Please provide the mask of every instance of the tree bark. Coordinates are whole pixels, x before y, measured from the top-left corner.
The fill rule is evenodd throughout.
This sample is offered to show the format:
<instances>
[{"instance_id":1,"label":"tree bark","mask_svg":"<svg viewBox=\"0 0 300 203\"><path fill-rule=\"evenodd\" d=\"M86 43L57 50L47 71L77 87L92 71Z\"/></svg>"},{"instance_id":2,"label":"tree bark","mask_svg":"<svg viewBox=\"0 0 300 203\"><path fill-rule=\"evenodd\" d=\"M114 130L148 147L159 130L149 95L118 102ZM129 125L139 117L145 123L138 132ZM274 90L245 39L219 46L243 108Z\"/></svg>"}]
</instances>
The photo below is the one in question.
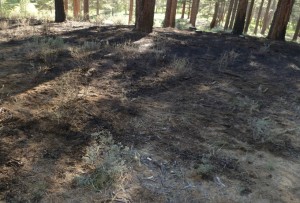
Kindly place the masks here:
<instances>
[{"instance_id":1,"label":"tree bark","mask_svg":"<svg viewBox=\"0 0 300 203\"><path fill-rule=\"evenodd\" d=\"M68 10L68 0L64 0L64 5L65 13L67 16Z\"/></svg>"},{"instance_id":2,"label":"tree bark","mask_svg":"<svg viewBox=\"0 0 300 203\"><path fill-rule=\"evenodd\" d=\"M186 0L183 0L182 4L182 8L181 19L184 19L185 12L186 6Z\"/></svg>"},{"instance_id":3,"label":"tree bark","mask_svg":"<svg viewBox=\"0 0 300 203\"><path fill-rule=\"evenodd\" d=\"M133 2L134 4L133 0L130 0L129 5L129 16L128 23L129 25L132 21L133 13L133 5L134 7Z\"/></svg>"},{"instance_id":4,"label":"tree bark","mask_svg":"<svg viewBox=\"0 0 300 203\"><path fill-rule=\"evenodd\" d=\"M268 25L268 23L269 19L268 21L269 16L270 8L272 1L273 0L269 0L267 5L263 21L263 25L262 27L261 34L264 35Z\"/></svg>"},{"instance_id":5,"label":"tree bark","mask_svg":"<svg viewBox=\"0 0 300 203\"><path fill-rule=\"evenodd\" d=\"M259 11L257 17L256 23L254 31L255 36L257 33L258 27L260 20L263 6L264 2L264 0L262 0L260 6Z\"/></svg>"},{"instance_id":6,"label":"tree bark","mask_svg":"<svg viewBox=\"0 0 300 203\"><path fill-rule=\"evenodd\" d=\"M245 26L244 31L244 33L247 33L248 31L249 26L251 22L253 9L255 0L251 0L247 14Z\"/></svg>"},{"instance_id":7,"label":"tree bark","mask_svg":"<svg viewBox=\"0 0 300 203\"><path fill-rule=\"evenodd\" d=\"M224 20L224 16L226 4L225 0L224 2L220 2L221 5L220 6L218 17L219 20L218 23L220 26L221 22L225 21Z\"/></svg>"},{"instance_id":8,"label":"tree bark","mask_svg":"<svg viewBox=\"0 0 300 203\"><path fill-rule=\"evenodd\" d=\"M200 2L200 0L193 0L192 3L191 14L190 19L190 23L191 23L193 27L195 27L197 15L198 13Z\"/></svg>"},{"instance_id":9,"label":"tree bark","mask_svg":"<svg viewBox=\"0 0 300 203\"><path fill-rule=\"evenodd\" d=\"M154 14L155 4L155 0L136 0L136 16L135 29L138 31L147 33L151 33L153 29Z\"/></svg>"},{"instance_id":10,"label":"tree bark","mask_svg":"<svg viewBox=\"0 0 300 203\"><path fill-rule=\"evenodd\" d=\"M229 29L232 29L233 27L234 22L237 10L239 0L235 0L234 4L231 18L229 26Z\"/></svg>"},{"instance_id":11,"label":"tree bark","mask_svg":"<svg viewBox=\"0 0 300 203\"><path fill-rule=\"evenodd\" d=\"M213 18L210 24L210 29L214 28L216 26L217 22L218 15L219 11L219 7L220 3L219 0L215 2L215 5Z\"/></svg>"},{"instance_id":12,"label":"tree bark","mask_svg":"<svg viewBox=\"0 0 300 203\"><path fill-rule=\"evenodd\" d=\"M233 6L235 0L230 0L230 1L227 14L225 23L224 28L224 30L227 30L229 25L231 14L232 14Z\"/></svg>"},{"instance_id":13,"label":"tree bark","mask_svg":"<svg viewBox=\"0 0 300 203\"><path fill-rule=\"evenodd\" d=\"M84 0L84 20L88 21L89 19L89 0Z\"/></svg>"},{"instance_id":14,"label":"tree bark","mask_svg":"<svg viewBox=\"0 0 300 203\"><path fill-rule=\"evenodd\" d=\"M62 0L55 0L55 22L63 22L67 19L66 18L64 7L64 1Z\"/></svg>"},{"instance_id":15,"label":"tree bark","mask_svg":"<svg viewBox=\"0 0 300 203\"><path fill-rule=\"evenodd\" d=\"M239 0L239 3L236 16L234 25L233 30L233 34L237 35L241 35L243 32L245 23L246 15L247 12L248 0Z\"/></svg>"},{"instance_id":16,"label":"tree bark","mask_svg":"<svg viewBox=\"0 0 300 203\"><path fill-rule=\"evenodd\" d=\"M300 26L300 17L299 17L297 25L295 31L293 38L293 41L296 41L298 37L298 36L300 33L299 34Z\"/></svg>"},{"instance_id":17,"label":"tree bark","mask_svg":"<svg viewBox=\"0 0 300 203\"><path fill-rule=\"evenodd\" d=\"M164 25L163 27L175 27L176 10L177 6L177 0L167 0L166 10L165 14Z\"/></svg>"},{"instance_id":18,"label":"tree bark","mask_svg":"<svg viewBox=\"0 0 300 203\"><path fill-rule=\"evenodd\" d=\"M288 22L290 17L295 0L279 0L277 6L271 26L270 30L269 31L267 39L268 38L274 40L280 40L284 41Z\"/></svg>"},{"instance_id":19,"label":"tree bark","mask_svg":"<svg viewBox=\"0 0 300 203\"><path fill-rule=\"evenodd\" d=\"M76 19L79 15L80 9L80 0L73 0L73 14Z\"/></svg>"}]
</instances>

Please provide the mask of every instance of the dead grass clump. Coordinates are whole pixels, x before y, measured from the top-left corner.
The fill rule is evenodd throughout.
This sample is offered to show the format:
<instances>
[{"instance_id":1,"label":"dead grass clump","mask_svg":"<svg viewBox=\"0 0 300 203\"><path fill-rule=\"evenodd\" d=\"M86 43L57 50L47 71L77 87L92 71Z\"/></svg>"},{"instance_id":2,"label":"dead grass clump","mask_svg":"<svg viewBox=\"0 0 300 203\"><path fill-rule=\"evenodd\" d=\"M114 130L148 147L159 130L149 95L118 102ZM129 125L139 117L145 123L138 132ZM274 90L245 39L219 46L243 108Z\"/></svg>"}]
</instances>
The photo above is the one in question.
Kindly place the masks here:
<instances>
[{"instance_id":1,"label":"dead grass clump","mask_svg":"<svg viewBox=\"0 0 300 203\"><path fill-rule=\"evenodd\" d=\"M239 55L238 53L237 53L233 50L229 51L227 51L222 54L218 62L218 69L221 70L227 69L232 63L234 63L236 59Z\"/></svg>"}]
</instances>

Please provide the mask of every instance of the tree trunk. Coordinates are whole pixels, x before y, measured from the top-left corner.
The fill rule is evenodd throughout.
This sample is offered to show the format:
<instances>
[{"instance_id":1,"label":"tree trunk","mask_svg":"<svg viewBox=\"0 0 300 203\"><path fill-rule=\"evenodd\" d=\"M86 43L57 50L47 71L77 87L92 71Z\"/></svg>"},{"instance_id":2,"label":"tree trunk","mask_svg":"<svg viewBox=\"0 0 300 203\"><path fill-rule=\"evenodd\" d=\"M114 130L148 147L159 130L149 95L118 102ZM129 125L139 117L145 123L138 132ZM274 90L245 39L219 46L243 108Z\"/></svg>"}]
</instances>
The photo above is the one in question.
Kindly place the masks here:
<instances>
[{"instance_id":1,"label":"tree trunk","mask_svg":"<svg viewBox=\"0 0 300 203\"><path fill-rule=\"evenodd\" d=\"M255 0L251 0L247 14L246 22L244 30L244 33L247 33L248 31L249 26L251 22L253 9Z\"/></svg>"},{"instance_id":2,"label":"tree trunk","mask_svg":"<svg viewBox=\"0 0 300 203\"><path fill-rule=\"evenodd\" d=\"M187 19L190 19L191 7L191 0L189 0L188 12L188 16Z\"/></svg>"},{"instance_id":3,"label":"tree trunk","mask_svg":"<svg viewBox=\"0 0 300 203\"><path fill-rule=\"evenodd\" d=\"M237 10L239 0L235 0L234 4L231 18L229 26L229 29L232 29L233 27L234 22Z\"/></svg>"},{"instance_id":4,"label":"tree trunk","mask_svg":"<svg viewBox=\"0 0 300 203\"><path fill-rule=\"evenodd\" d=\"M267 39L268 38L274 40L280 40L284 41L287 27L292 10L295 0L279 0L277 6L271 26L270 30L269 31Z\"/></svg>"},{"instance_id":5,"label":"tree trunk","mask_svg":"<svg viewBox=\"0 0 300 203\"><path fill-rule=\"evenodd\" d=\"M233 29L233 34L237 35L241 35L243 32L245 23L246 15L247 12L248 0L239 0L239 4L238 7L235 21Z\"/></svg>"},{"instance_id":6,"label":"tree trunk","mask_svg":"<svg viewBox=\"0 0 300 203\"><path fill-rule=\"evenodd\" d=\"M64 0L64 5L65 13L67 16L68 10L68 0Z\"/></svg>"},{"instance_id":7,"label":"tree trunk","mask_svg":"<svg viewBox=\"0 0 300 203\"><path fill-rule=\"evenodd\" d=\"M190 22L191 23L193 27L195 27L196 21L197 16L199 8L200 0L193 0L192 5L191 11Z\"/></svg>"},{"instance_id":8,"label":"tree trunk","mask_svg":"<svg viewBox=\"0 0 300 203\"><path fill-rule=\"evenodd\" d=\"M218 19L219 19L218 23L220 26L221 22L225 21L224 20L224 16L226 4L225 0L224 2L221 2L221 5L219 10Z\"/></svg>"},{"instance_id":9,"label":"tree trunk","mask_svg":"<svg viewBox=\"0 0 300 203\"><path fill-rule=\"evenodd\" d=\"M300 17L299 17L297 25L295 31L293 38L293 41L297 41L298 36L300 33L299 34L300 26Z\"/></svg>"},{"instance_id":10,"label":"tree trunk","mask_svg":"<svg viewBox=\"0 0 300 203\"><path fill-rule=\"evenodd\" d=\"M186 6L186 0L183 0L182 5L182 10L181 19L184 19L185 12Z\"/></svg>"},{"instance_id":11,"label":"tree trunk","mask_svg":"<svg viewBox=\"0 0 300 203\"><path fill-rule=\"evenodd\" d=\"M210 24L210 29L214 28L216 26L217 22L218 15L219 11L219 7L220 3L219 0L215 2L215 5L213 18Z\"/></svg>"},{"instance_id":12,"label":"tree trunk","mask_svg":"<svg viewBox=\"0 0 300 203\"><path fill-rule=\"evenodd\" d=\"M97 17L99 15L100 5L100 4L99 0L97 0L96 5L96 11Z\"/></svg>"},{"instance_id":13,"label":"tree trunk","mask_svg":"<svg viewBox=\"0 0 300 203\"><path fill-rule=\"evenodd\" d=\"M66 18L64 7L64 1L62 0L55 0L55 22L63 22L67 19Z\"/></svg>"},{"instance_id":14,"label":"tree trunk","mask_svg":"<svg viewBox=\"0 0 300 203\"><path fill-rule=\"evenodd\" d=\"M235 0L230 0L230 1L227 14L225 23L224 28L224 30L227 30L229 25L231 14L232 14L233 6Z\"/></svg>"},{"instance_id":15,"label":"tree trunk","mask_svg":"<svg viewBox=\"0 0 300 203\"><path fill-rule=\"evenodd\" d=\"M89 19L89 0L84 0L84 20L88 21Z\"/></svg>"},{"instance_id":16,"label":"tree trunk","mask_svg":"<svg viewBox=\"0 0 300 203\"><path fill-rule=\"evenodd\" d=\"M136 0L136 19L135 28L138 32L139 31L147 33L151 33L153 29L154 14L155 4L155 0Z\"/></svg>"},{"instance_id":17,"label":"tree trunk","mask_svg":"<svg viewBox=\"0 0 300 203\"><path fill-rule=\"evenodd\" d=\"M130 0L129 5L129 16L128 23L129 25L132 21L133 13L133 2L134 4L133 0Z\"/></svg>"},{"instance_id":18,"label":"tree trunk","mask_svg":"<svg viewBox=\"0 0 300 203\"><path fill-rule=\"evenodd\" d=\"M261 34L264 35L268 25L268 23L269 19L268 21L269 16L270 8L272 1L273 0L269 0L267 6L264 17L263 22L262 31L261 29Z\"/></svg>"},{"instance_id":19,"label":"tree trunk","mask_svg":"<svg viewBox=\"0 0 300 203\"><path fill-rule=\"evenodd\" d=\"M73 14L76 19L79 15L80 9L80 0L73 0Z\"/></svg>"},{"instance_id":20,"label":"tree trunk","mask_svg":"<svg viewBox=\"0 0 300 203\"><path fill-rule=\"evenodd\" d=\"M264 2L264 0L262 0L260 6L259 11L257 17L256 23L254 31L255 36L257 33L258 27L260 20L263 6Z\"/></svg>"},{"instance_id":21,"label":"tree trunk","mask_svg":"<svg viewBox=\"0 0 300 203\"><path fill-rule=\"evenodd\" d=\"M165 14L164 25L163 27L175 27L176 7L177 9L177 0L167 0L166 10Z\"/></svg>"}]
</instances>

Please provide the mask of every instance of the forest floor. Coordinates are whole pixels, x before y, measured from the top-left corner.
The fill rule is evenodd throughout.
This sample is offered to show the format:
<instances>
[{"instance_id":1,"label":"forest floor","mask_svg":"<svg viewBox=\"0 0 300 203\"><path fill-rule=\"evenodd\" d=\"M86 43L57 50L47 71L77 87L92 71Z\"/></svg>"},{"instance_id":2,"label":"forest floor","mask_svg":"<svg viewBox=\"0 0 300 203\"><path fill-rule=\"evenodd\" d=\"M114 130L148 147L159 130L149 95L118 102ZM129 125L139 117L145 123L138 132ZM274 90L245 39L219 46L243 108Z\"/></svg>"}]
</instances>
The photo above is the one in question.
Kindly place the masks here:
<instances>
[{"instance_id":1,"label":"forest floor","mask_svg":"<svg viewBox=\"0 0 300 203\"><path fill-rule=\"evenodd\" d=\"M295 43L269 41L262 38L244 37L221 33L192 32L158 28L148 35L136 32L129 26L94 26L88 23L68 22L61 24L28 25L6 24L0 27L0 202L189 202L289 202L300 203L300 45Z\"/></svg>"}]
</instances>

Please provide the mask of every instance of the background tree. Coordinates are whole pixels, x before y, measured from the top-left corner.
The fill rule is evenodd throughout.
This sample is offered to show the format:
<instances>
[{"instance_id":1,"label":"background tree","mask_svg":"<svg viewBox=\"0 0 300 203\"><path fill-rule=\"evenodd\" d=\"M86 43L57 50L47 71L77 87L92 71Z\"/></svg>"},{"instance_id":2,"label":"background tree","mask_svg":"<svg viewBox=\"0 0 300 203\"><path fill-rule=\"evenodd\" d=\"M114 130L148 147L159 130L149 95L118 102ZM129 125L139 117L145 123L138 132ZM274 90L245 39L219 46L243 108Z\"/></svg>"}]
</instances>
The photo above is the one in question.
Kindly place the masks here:
<instances>
[{"instance_id":1,"label":"background tree","mask_svg":"<svg viewBox=\"0 0 300 203\"><path fill-rule=\"evenodd\" d=\"M182 3L182 8L181 19L184 19L186 7L186 0L183 0Z\"/></svg>"},{"instance_id":2,"label":"background tree","mask_svg":"<svg viewBox=\"0 0 300 203\"><path fill-rule=\"evenodd\" d=\"M130 0L129 7L129 16L128 23L129 25L132 21L133 13L133 6L134 8L133 2L134 4L133 0Z\"/></svg>"},{"instance_id":3,"label":"background tree","mask_svg":"<svg viewBox=\"0 0 300 203\"><path fill-rule=\"evenodd\" d=\"M214 28L216 26L217 22L217 21L219 10L220 1L218 0L215 2L214 14L212 20L210 24L210 29Z\"/></svg>"},{"instance_id":4,"label":"background tree","mask_svg":"<svg viewBox=\"0 0 300 203\"><path fill-rule=\"evenodd\" d=\"M298 36L300 33L299 34L300 28L300 17L299 17L297 25L295 31L293 38L293 41L296 41L298 37Z\"/></svg>"},{"instance_id":5,"label":"background tree","mask_svg":"<svg viewBox=\"0 0 300 203\"><path fill-rule=\"evenodd\" d=\"M270 9L272 1L273 0L269 0L267 5L263 21L263 25L262 27L261 34L262 34L264 35L268 25L268 21Z\"/></svg>"},{"instance_id":6,"label":"background tree","mask_svg":"<svg viewBox=\"0 0 300 203\"><path fill-rule=\"evenodd\" d=\"M271 27L268 34L268 38L274 40L285 40L285 36L287 27L294 3L295 3L295 0L279 0L277 6L271 26Z\"/></svg>"},{"instance_id":7,"label":"background tree","mask_svg":"<svg viewBox=\"0 0 300 203\"><path fill-rule=\"evenodd\" d=\"M233 29L233 34L239 35L243 33L245 22L247 10L248 0L239 0L239 2L237 12Z\"/></svg>"},{"instance_id":8,"label":"background tree","mask_svg":"<svg viewBox=\"0 0 300 203\"><path fill-rule=\"evenodd\" d=\"M256 21L255 29L254 30L254 34L256 35L258 30L258 26L260 21L262 11L264 2L264 0L261 0L261 2L258 13Z\"/></svg>"},{"instance_id":9,"label":"background tree","mask_svg":"<svg viewBox=\"0 0 300 203\"><path fill-rule=\"evenodd\" d=\"M66 15L67 15L68 11L68 0L64 0L64 7Z\"/></svg>"},{"instance_id":10,"label":"background tree","mask_svg":"<svg viewBox=\"0 0 300 203\"><path fill-rule=\"evenodd\" d=\"M227 30L229 25L230 20L233 8L233 5L235 0L230 0L230 1L227 14L225 23L224 28L224 30Z\"/></svg>"},{"instance_id":11,"label":"background tree","mask_svg":"<svg viewBox=\"0 0 300 203\"><path fill-rule=\"evenodd\" d=\"M155 4L155 0L136 0L136 18L135 29L138 31L149 33L151 33L153 29L154 14Z\"/></svg>"},{"instance_id":12,"label":"background tree","mask_svg":"<svg viewBox=\"0 0 300 203\"><path fill-rule=\"evenodd\" d=\"M89 20L89 0L84 0L84 20Z\"/></svg>"},{"instance_id":13,"label":"background tree","mask_svg":"<svg viewBox=\"0 0 300 203\"><path fill-rule=\"evenodd\" d=\"M229 29L232 29L233 27L234 22L237 10L237 8L239 0L235 0L233 7L232 13L229 25Z\"/></svg>"},{"instance_id":14,"label":"background tree","mask_svg":"<svg viewBox=\"0 0 300 203\"><path fill-rule=\"evenodd\" d=\"M63 22L67 19L66 18L64 6L64 1L62 0L55 0L55 22Z\"/></svg>"},{"instance_id":15,"label":"background tree","mask_svg":"<svg viewBox=\"0 0 300 203\"><path fill-rule=\"evenodd\" d=\"M193 0L192 3L190 18L190 22L193 27L195 27L197 16L199 8L200 2L200 0Z\"/></svg>"},{"instance_id":16,"label":"background tree","mask_svg":"<svg viewBox=\"0 0 300 203\"><path fill-rule=\"evenodd\" d=\"M254 6L255 0L251 0L251 1L248 7L249 7L247 14L245 25L244 29L244 33L247 33L248 31L248 29L252 19L253 8Z\"/></svg>"},{"instance_id":17,"label":"background tree","mask_svg":"<svg viewBox=\"0 0 300 203\"><path fill-rule=\"evenodd\" d=\"M79 15L80 9L80 0L73 0L73 14L76 19Z\"/></svg>"},{"instance_id":18,"label":"background tree","mask_svg":"<svg viewBox=\"0 0 300 203\"><path fill-rule=\"evenodd\" d=\"M177 0L167 0L166 10L165 15L163 27L175 27L176 7L177 9Z\"/></svg>"}]
</instances>

